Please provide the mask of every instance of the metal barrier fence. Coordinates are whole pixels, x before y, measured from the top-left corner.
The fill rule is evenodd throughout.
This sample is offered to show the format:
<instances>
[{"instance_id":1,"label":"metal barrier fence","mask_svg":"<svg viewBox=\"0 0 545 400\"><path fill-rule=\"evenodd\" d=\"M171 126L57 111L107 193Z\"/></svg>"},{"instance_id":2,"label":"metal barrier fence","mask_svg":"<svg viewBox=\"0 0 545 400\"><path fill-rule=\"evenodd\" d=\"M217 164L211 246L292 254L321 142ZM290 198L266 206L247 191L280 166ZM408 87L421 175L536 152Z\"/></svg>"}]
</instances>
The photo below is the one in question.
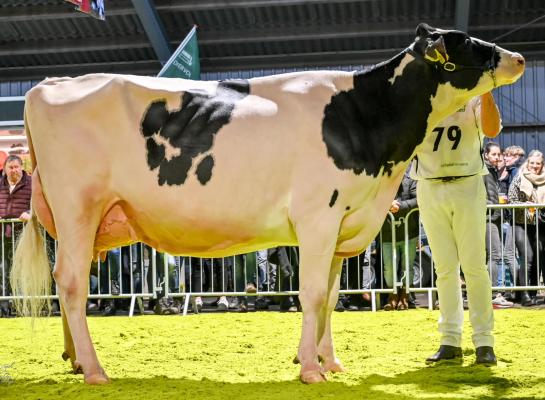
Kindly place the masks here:
<instances>
[{"instance_id":1,"label":"metal barrier fence","mask_svg":"<svg viewBox=\"0 0 545 400\"><path fill-rule=\"evenodd\" d=\"M143 299L157 299L164 296L184 299L183 314L187 313L190 301L199 297L242 296L293 296L298 294L298 248L287 248L287 259L293 270L280 262L270 263L266 251L216 259L173 256L157 252L145 244L138 243L126 247L110 250L105 258L92 265L89 286L89 299L130 299L129 315L133 315L136 303L143 310ZM398 221L393 214L388 213L391 241L383 241L384 229L362 255L345 260L342 271L340 293L345 296L361 296L368 292L373 312L380 308L380 295L395 293L401 288L411 293L427 293L429 310L433 308L436 292L433 256L417 213L419 209L414 209ZM493 291L545 290L545 267L542 263L545 258L545 204L503 204L488 206L487 239L487 257ZM0 220L2 229L0 239L0 301L12 300L8 278L17 235L21 230L22 222L16 219ZM52 267L56 258L56 242L47 235L46 245ZM411 224L418 224L418 229L411 229ZM52 298L57 298L54 286ZM249 292L248 284L256 289ZM404 234L396 236L400 230Z\"/></svg>"}]
</instances>

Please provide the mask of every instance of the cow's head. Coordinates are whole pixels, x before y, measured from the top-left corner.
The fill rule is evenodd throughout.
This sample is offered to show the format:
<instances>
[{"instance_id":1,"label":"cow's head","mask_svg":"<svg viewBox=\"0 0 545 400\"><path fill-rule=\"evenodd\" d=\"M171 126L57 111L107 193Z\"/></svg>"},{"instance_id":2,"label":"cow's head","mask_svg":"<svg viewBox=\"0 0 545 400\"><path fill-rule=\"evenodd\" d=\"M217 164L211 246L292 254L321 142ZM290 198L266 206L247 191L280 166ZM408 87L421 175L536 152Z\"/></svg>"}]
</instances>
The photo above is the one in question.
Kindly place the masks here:
<instances>
[{"instance_id":1,"label":"cow's head","mask_svg":"<svg viewBox=\"0 0 545 400\"><path fill-rule=\"evenodd\" d=\"M464 102L468 101L468 94L472 97L489 91L496 87L514 82L524 73L525 61L520 54L511 52L493 44L469 36L464 32L453 30L445 30L433 28L423 23L417 27L416 33L417 37L412 49L414 53L435 69L439 77L440 84L448 84L455 89L459 89L450 94L455 96L459 93L460 101Z\"/></svg>"}]
</instances>

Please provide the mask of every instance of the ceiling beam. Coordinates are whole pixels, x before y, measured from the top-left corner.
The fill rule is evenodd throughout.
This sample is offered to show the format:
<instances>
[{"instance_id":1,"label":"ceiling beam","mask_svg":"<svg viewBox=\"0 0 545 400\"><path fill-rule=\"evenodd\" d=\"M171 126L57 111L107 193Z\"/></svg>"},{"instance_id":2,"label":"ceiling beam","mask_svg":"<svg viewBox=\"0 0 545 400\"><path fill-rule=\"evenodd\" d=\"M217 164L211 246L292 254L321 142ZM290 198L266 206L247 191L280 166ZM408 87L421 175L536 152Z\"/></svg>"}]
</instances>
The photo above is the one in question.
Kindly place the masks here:
<instances>
[{"instance_id":1,"label":"ceiling beam","mask_svg":"<svg viewBox=\"0 0 545 400\"><path fill-rule=\"evenodd\" d=\"M154 7L153 0L131 0L135 10L141 22L153 48L161 64L166 63L172 54L172 50L170 46L169 40L165 29L163 23Z\"/></svg>"},{"instance_id":2,"label":"ceiling beam","mask_svg":"<svg viewBox=\"0 0 545 400\"><path fill-rule=\"evenodd\" d=\"M359 65L365 65L377 63L386 60L396 54L403 49L378 49L376 50L352 51L320 52L250 56L236 57L226 56L228 57L201 58L201 67L203 71L221 71L241 69L241 70L282 67L321 66L332 66L344 64Z\"/></svg>"},{"instance_id":3,"label":"ceiling beam","mask_svg":"<svg viewBox=\"0 0 545 400\"><path fill-rule=\"evenodd\" d=\"M19 67L0 68L0 76L2 76L2 80L32 80L55 76L76 76L91 73L120 73L141 74L156 75L159 71L161 67L160 63L156 60L146 60L142 61L105 62L101 63L75 64L44 65L25 67Z\"/></svg>"},{"instance_id":4,"label":"ceiling beam","mask_svg":"<svg viewBox=\"0 0 545 400\"><path fill-rule=\"evenodd\" d=\"M146 35L133 35L125 37L111 37L106 42L103 38L86 40L83 44L81 39L67 39L51 41L28 42L28 46L24 46L19 42L9 45L0 46L0 56L15 56L34 55L82 52L127 49L147 48L152 47Z\"/></svg>"},{"instance_id":5,"label":"ceiling beam","mask_svg":"<svg viewBox=\"0 0 545 400\"><path fill-rule=\"evenodd\" d=\"M172 0L155 0L156 10L187 11L212 10L216 9L257 8L284 7L304 5L321 4L332 4L353 3L355 0L227 0L185 0L179 3L173 4ZM373 2L377 0L359 0L366 2Z\"/></svg>"},{"instance_id":6,"label":"ceiling beam","mask_svg":"<svg viewBox=\"0 0 545 400\"><path fill-rule=\"evenodd\" d=\"M362 32L359 24L349 24L342 26L334 25L321 28L319 32L307 27L285 29L281 31L276 29L264 30L244 30L229 32L199 32L199 43L201 47L208 45L277 42L290 42L295 41L356 38L367 39L375 37L398 36L407 36L407 45L412 38L414 29L401 25L397 30L372 26ZM92 51L147 48L151 46L146 35L133 35L124 37L110 37L106 40L102 38L89 38L84 41L77 39L34 41L25 43L17 42L7 45L0 45L0 56L33 55ZM509 30L512 25L494 25L472 27L471 33L486 40L492 35L491 31L495 32ZM538 23L527 29L545 29L545 22ZM174 36L170 42L171 46L176 46L182 38L182 34L179 38Z\"/></svg>"}]
</instances>

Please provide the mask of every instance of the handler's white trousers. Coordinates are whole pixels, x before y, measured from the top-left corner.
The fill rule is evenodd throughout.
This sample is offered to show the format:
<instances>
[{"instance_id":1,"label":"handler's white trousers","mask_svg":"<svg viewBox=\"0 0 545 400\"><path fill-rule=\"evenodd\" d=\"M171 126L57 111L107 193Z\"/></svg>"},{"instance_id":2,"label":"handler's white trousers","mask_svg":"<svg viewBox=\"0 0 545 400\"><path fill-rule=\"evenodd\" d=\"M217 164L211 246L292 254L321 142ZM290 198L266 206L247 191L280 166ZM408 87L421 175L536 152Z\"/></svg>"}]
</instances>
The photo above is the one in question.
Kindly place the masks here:
<instances>
[{"instance_id":1,"label":"handler's white trousers","mask_svg":"<svg viewBox=\"0 0 545 400\"><path fill-rule=\"evenodd\" d=\"M464 274L468 300L469 316L473 331L472 339L475 347L495 345L492 333L494 322L492 304L491 284L486 264L485 236L486 226L486 194L482 175L477 175L448 182L437 180L418 180L417 195L421 218L430 244L436 271L440 310L439 329L442 345L461 347L463 319L463 302L460 281L460 263Z\"/></svg>"}]
</instances>

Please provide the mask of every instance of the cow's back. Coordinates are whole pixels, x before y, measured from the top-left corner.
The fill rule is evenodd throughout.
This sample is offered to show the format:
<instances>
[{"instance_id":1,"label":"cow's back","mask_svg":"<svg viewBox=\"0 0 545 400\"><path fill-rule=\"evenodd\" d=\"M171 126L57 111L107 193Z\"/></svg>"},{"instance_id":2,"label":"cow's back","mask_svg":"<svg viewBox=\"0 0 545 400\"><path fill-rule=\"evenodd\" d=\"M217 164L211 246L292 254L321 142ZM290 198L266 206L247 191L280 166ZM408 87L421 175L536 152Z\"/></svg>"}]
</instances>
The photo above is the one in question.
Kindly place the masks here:
<instances>
[{"instance_id":1,"label":"cow's back","mask_svg":"<svg viewBox=\"0 0 545 400\"><path fill-rule=\"evenodd\" d=\"M350 74L332 73L329 80L314 73L254 79L249 81L247 92L237 97L226 122L213 132L212 145L194 156L182 182L171 182L168 178L179 179L179 166L171 161L188 149L175 147L157 136L145 136L143 127L152 105L163 102L170 119L184 118L178 114L184 101L200 105L201 109L214 108L214 94L219 91L218 82L204 82L175 79L109 75L89 75L78 78L48 79L30 91L27 97L26 116L32 143L45 194L55 218L62 217L62 205L72 193L84 193L106 203L103 215L115 204L121 206L138 238L172 253L217 255L245 251L280 244L297 244L290 220L294 197L321 196L310 175L317 170L334 175L337 171L327 156L320 133L323 108L332 94L339 90L333 82L340 77L343 85L351 83ZM165 145L164 159L159 161L150 157L151 148L158 143ZM209 137L199 137L202 130L179 134L187 141L210 141ZM201 168L208 161L214 165ZM199 112L192 117L198 121ZM330 196L329 189L322 196Z\"/></svg>"}]
</instances>

